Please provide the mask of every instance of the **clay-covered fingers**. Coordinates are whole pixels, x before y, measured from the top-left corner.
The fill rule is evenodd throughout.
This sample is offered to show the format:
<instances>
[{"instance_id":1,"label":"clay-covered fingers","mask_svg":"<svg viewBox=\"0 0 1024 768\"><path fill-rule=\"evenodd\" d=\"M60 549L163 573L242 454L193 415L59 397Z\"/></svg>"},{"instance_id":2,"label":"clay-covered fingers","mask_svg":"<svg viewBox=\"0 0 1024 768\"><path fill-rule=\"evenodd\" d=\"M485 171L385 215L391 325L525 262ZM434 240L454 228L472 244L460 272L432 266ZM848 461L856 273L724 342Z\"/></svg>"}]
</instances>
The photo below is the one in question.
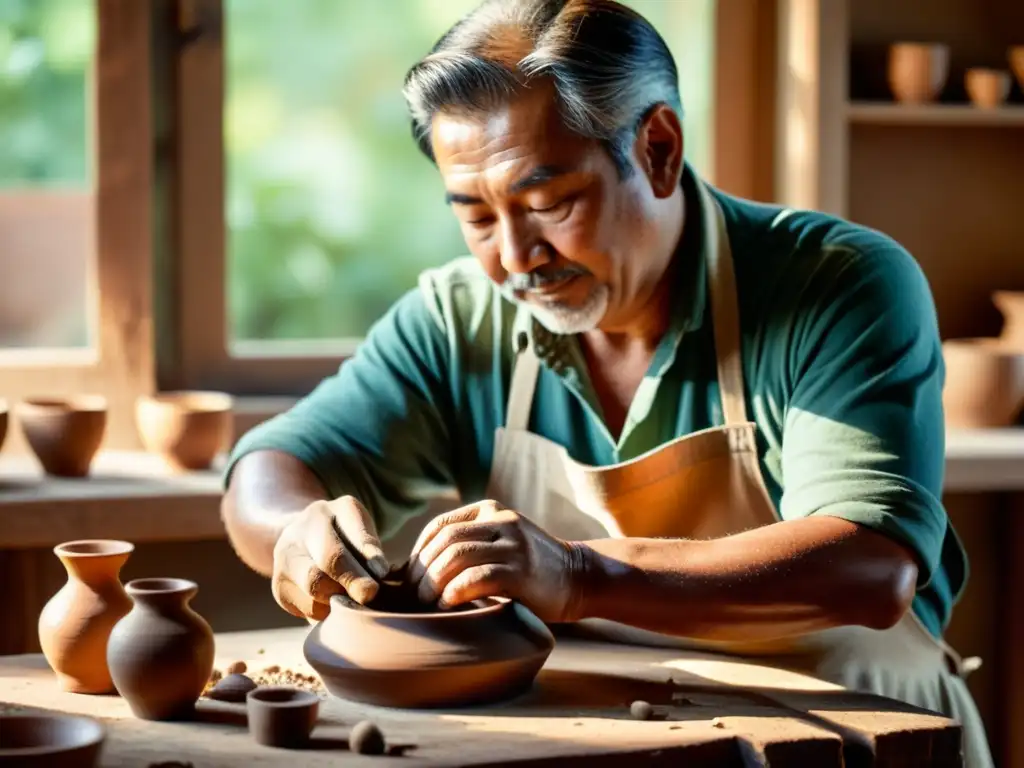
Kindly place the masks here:
<instances>
[{"instance_id":1,"label":"clay-covered fingers","mask_svg":"<svg viewBox=\"0 0 1024 768\"><path fill-rule=\"evenodd\" d=\"M495 524L488 522L479 522L472 518L464 522L465 517L455 517L453 512L452 517L429 538L422 547L414 550L409 563L407 579L410 583L417 584L424 576L431 565L443 552L460 543L484 543L495 542L501 538L501 532Z\"/></svg>"},{"instance_id":2,"label":"clay-covered fingers","mask_svg":"<svg viewBox=\"0 0 1024 768\"><path fill-rule=\"evenodd\" d=\"M512 564L517 558L518 548L514 542L506 540L489 541L471 540L460 540L449 545L430 561L423 575L417 583L417 595L420 601L428 604L437 601L448 585L465 571L478 566Z\"/></svg>"},{"instance_id":3,"label":"clay-covered fingers","mask_svg":"<svg viewBox=\"0 0 1024 768\"><path fill-rule=\"evenodd\" d=\"M439 608L446 609L488 597L516 597L516 584L522 579L522 575L514 565L505 563L491 563L474 566L462 571L445 586L437 603Z\"/></svg>"},{"instance_id":4,"label":"clay-covered fingers","mask_svg":"<svg viewBox=\"0 0 1024 768\"><path fill-rule=\"evenodd\" d=\"M354 550L370 575L382 580L389 572L389 565L376 531L376 527L368 510L355 497L346 496L325 503L334 520L336 531L341 533L347 550Z\"/></svg>"},{"instance_id":5,"label":"clay-covered fingers","mask_svg":"<svg viewBox=\"0 0 1024 768\"><path fill-rule=\"evenodd\" d=\"M419 535L410 554L410 564L414 563L419 557L421 552L443 531L452 526L473 521L478 517L480 510L480 504L471 504L440 515L428 522Z\"/></svg>"}]
</instances>

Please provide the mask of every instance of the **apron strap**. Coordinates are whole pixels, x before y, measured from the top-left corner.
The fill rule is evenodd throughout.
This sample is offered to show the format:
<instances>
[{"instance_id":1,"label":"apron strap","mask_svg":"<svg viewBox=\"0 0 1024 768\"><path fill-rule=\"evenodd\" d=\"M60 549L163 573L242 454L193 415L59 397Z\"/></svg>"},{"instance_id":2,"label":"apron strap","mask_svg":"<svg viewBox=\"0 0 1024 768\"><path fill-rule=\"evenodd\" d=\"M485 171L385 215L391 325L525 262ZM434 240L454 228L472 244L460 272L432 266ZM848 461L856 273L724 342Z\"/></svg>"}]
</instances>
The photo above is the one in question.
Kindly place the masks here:
<instances>
[{"instance_id":1,"label":"apron strap","mask_svg":"<svg viewBox=\"0 0 1024 768\"><path fill-rule=\"evenodd\" d=\"M699 179L697 185L700 192L702 206L709 290L719 386L725 425L748 424L742 366L740 321L733 258L722 212L717 202L710 194Z\"/></svg>"},{"instance_id":2,"label":"apron strap","mask_svg":"<svg viewBox=\"0 0 1024 768\"><path fill-rule=\"evenodd\" d=\"M527 334L527 343L521 347L513 362L513 370L507 406L506 429L522 431L528 430L537 380L539 375L540 363Z\"/></svg>"}]
</instances>

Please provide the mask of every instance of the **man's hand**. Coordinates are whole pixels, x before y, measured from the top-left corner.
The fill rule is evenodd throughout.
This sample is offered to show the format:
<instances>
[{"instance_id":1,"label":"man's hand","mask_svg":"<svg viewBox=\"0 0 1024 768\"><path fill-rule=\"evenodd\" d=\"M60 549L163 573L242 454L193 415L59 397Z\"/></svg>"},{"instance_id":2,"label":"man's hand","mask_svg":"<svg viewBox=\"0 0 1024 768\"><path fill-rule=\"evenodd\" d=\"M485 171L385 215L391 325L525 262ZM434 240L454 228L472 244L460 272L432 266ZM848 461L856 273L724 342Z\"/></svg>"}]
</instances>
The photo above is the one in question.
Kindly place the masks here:
<instances>
[{"instance_id":1,"label":"man's hand","mask_svg":"<svg viewBox=\"0 0 1024 768\"><path fill-rule=\"evenodd\" d=\"M363 605L375 596L379 588L378 580L388 573L388 565L370 515L355 498L348 496L331 501L317 501L295 516L282 531L274 547L273 558L272 591L277 602L290 613L301 618L322 620L329 614L329 599L334 594L346 594Z\"/></svg>"},{"instance_id":2,"label":"man's hand","mask_svg":"<svg viewBox=\"0 0 1024 768\"><path fill-rule=\"evenodd\" d=\"M574 546L551 536L526 518L492 501L483 501L434 518L421 534L411 554L408 580L417 587L419 598L426 603L436 602L443 609L487 597L506 597L519 601L546 622L571 621L574 601L575 579L580 577L581 558Z\"/></svg>"}]
</instances>

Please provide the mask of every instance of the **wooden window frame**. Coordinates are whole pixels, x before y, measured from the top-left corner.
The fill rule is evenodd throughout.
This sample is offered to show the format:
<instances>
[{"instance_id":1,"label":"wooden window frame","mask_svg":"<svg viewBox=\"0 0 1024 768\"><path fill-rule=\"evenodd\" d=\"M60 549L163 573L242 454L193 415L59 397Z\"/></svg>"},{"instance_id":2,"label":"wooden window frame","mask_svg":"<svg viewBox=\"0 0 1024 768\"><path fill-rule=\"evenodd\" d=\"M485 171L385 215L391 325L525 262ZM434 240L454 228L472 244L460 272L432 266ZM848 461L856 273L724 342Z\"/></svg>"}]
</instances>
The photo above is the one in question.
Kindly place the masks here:
<instances>
[{"instance_id":1,"label":"wooden window frame","mask_svg":"<svg viewBox=\"0 0 1024 768\"><path fill-rule=\"evenodd\" d=\"M177 257L165 276L176 292L176 300L170 303L169 326L161 338L158 381L163 387L217 389L244 396L302 396L337 369L358 343L359 339L309 343L264 342L233 345L229 343L227 292L227 234L224 214L225 160L223 141L223 112L225 80L222 0L189 0L182 5L179 32L193 40L180 51L173 88L175 99L175 189L172 216ZM775 0L718 0L716 9L714 158L716 183L724 189L745 196L768 200L772 194L771 158L773 142Z\"/></svg>"},{"instance_id":2,"label":"wooden window frame","mask_svg":"<svg viewBox=\"0 0 1024 768\"><path fill-rule=\"evenodd\" d=\"M90 251L92 283L92 347L80 349L0 350L0 394L12 405L20 399L38 396L64 396L92 392L104 395L110 403L107 443L121 448L137 445L132 404L137 396L154 389L151 279L152 128L149 85L150 47L150 19L148 3L131 0L96 0L97 38L91 77L93 177L89 190L94 204L93 241Z\"/></svg>"}]
</instances>

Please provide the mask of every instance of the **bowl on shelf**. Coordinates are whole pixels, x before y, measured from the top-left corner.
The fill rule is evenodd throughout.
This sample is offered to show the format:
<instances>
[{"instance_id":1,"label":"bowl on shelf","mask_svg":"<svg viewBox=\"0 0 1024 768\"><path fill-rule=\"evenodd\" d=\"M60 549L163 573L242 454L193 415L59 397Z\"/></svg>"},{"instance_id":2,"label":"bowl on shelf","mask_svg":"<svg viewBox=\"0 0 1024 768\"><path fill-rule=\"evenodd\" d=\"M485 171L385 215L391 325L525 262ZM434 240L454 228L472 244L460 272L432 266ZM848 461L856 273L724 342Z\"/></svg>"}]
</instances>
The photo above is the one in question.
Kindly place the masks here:
<instances>
[{"instance_id":1,"label":"bowl on shelf","mask_svg":"<svg viewBox=\"0 0 1024 768\"><path fill-rule=\"evenodd\" d=\"M93 459L103 440L107 422L107 400L100 395L79 395L70 397L34 398L19 402L15 408L17 419L29 445L47 474L62 477L83 477L88 474Z\"/></svg>"},{"instance_id":2,"label":"bowl on shelf","mask_svg":"<svg viewBox=\"0 0 1024 768\"><path fill-rule=\"evenodd\" d=\"M143 396L136 401L136 424L141 440L147 451L161 456L171 468L180 471L204 470L211 467L217 455L228 448L233 426L232 416L233 400L231 396L221 392L182 391Z\"/></svg>"},{"instance_id":3,"label":"bowl on shelf","mask_svg":"<svg viewBox=\"0 0 1024 768\"><path fill-rule=\"evenodd\" d=\"M889 47L887 71L889 86L895 99L903 104L921 104L933 102L941 92L946 83L949 73L950 48L946 45L935 43L898 42Z\"/></svg>"},{"instance_id":4,"label":"bowl on shelf","mask_svg":"<svg viewBox=\"0 0 1024 768\"><path fill-rule=\"evenodd\" d=\"M1008 59L1011 69L1020 88L1024 91L1024 45L1017 45L1010 48L1008 52Z\"/></svg>"},{"instance_id":5,"label":"bowl on shelf","mask_svg":"<svg viewBox=\"0 0 1024 768\"><path fill-rule=\"evenodd\" d=\"M997 338L970 338L949 340L943 343L946 378L943 393L946 426L961 428L986 428L1012 426L1024 405L1024 349L1019 349Z\"/></svg>"},{"instance_id":6,"label":"bowl on shelf","mask_svg":"<svg viewBox=\"0 0 1024 768\"><path fill-rule=\"evenodd\" d=\"M0 766L18 766L24 768L92 768L98 764L106 734L102 725L96 720L82 716L43 714L0 714Z\"/></svg>"},{"instance_id":7,"label":"bowl on shelf","mask_svg":"<svg viewBox=\"0 0 1024 768\"><path fill-rule=\"evenodd\" d=\"M1003 316L1003 326L999 338L1006 344L1016 349L1024 351L1024 291L1001 290L993 292L992 297L993 303Z\"/></svg>"},{"instance_id":8,"label":"bowl on shelf","mask_svg":"<svg viewBox=\"0 0 1024 768\"><path fill-rule=\"evenodd\" d=\"M1007 100L1011 85L1011 77L1008 71L1002 70L977 67L968 69L965 75L965 88L973 104L980 108L990 109L999 107Z\"/></svg>"}]
</instances>

